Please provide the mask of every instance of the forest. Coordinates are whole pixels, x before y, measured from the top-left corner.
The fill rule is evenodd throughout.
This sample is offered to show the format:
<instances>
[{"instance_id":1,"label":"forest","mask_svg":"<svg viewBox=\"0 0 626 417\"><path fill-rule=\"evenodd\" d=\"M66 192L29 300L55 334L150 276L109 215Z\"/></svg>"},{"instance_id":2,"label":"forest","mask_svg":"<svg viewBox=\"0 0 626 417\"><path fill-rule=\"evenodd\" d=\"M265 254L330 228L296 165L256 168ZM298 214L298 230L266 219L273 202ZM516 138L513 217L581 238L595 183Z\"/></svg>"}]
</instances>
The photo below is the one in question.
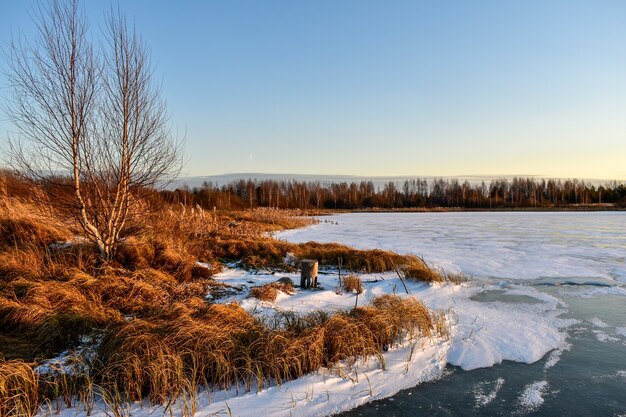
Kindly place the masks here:
<instances>
[{"instance_id":1,"label":"forest","mask_svg":"<svg viewBox=\"0 0 626 417\"><path fill-rule=\"evenodd\" d=\"M606 209L626 207L626 184L615 181L597 186L583 180L516 178L510 179L503 178L477 184L442 178L429 181L417 178L398 183L391 181L377 188L372 181L350 182L327 182L284 180L267 180L243 179L219 186L208 181L196 188L181 187L175 190L162 190L159 195L169 203L199 206L206 209L238 209L264 207L287 209L408 209L449 208L472 209L547 209L551 208Z\"/></svg>"}]
</instances>

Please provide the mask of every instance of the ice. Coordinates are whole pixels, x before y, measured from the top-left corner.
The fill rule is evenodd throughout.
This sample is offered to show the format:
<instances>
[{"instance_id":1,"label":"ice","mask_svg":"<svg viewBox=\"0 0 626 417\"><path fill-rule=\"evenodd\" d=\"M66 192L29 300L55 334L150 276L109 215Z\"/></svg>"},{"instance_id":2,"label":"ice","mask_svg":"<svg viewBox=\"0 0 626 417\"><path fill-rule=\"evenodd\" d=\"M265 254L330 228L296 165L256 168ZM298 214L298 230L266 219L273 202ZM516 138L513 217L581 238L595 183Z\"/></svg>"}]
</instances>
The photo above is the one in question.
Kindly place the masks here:
<instances>
[{"instance_id":1,"label":"ice","mask_svg":"<svg viewBox=\"0 0 626 417\"><path fill-rule=\"evenodd\" d=\"M544 369L549 369L556 365L560 360L561 356L564 351L569 351L571 348L571 344L567 343L564 343L563 345L556 349L551 352L550 353L546 362L544 365Z\"/></svg>"},{"instance_id":2,"label":"ice","mask_svg":"<svg viewBox=\"0 0 626 417\"><path fill-rule=\"evenodd\" d=\"M506 360L531 363L540 359L549 351L563 346L566 342L567 334L562 329L571 325L572 321L559 319L558 315L563 312L559 301L555 298L538 304L493 302L489 303L471 301L468 296L480 289L469 285L464 288L457 289L442 300L438 298L442 295L435 295L436 300L431 301L425 297L426 304L431 307L450 310L456 322L452 332L452 345L448 353L448 362L467 370L491 366ZM539 292L531 288L520 288L519 292L524 292L530 296Z\"/></svg>"},{"instance_id":3,"label":"ice","mask_svg":"<svg viewBox=\"0 0 626 417\"><path fill-rule=\"evenodd\" d=\"M597 340L601 342L617 342L621 340L612 336L602 331L598 330L592 330L595 335Z\"/></svg>"},{"instance_id":4,"label":"ice","mask_svg":"<svg viewBox=\"0 0 626 417\"><path fill-rule=\"evenodd\" d=\"M543 397L546 393L548 386L548 384L546 380L542 381L535 382L526 386L523 392L518 399L518 401L520 408L520 413L527 413L535 411L545 402Z\"/></svg>"},{"instance_id":5,"label":"ice","mask_svg":"<svg viewBox=\"0 0 626 417\"><path fill-rule=\"evenodd\" d=\"M491 403L496 398L498 393L506 381L502 378L498 378L497 380L489 382L482 382L477 384L474 388L475 404L475 408L480 408L485 406Z\"/></svg>"},{"instance_id":6,"label":"ice","mask_svg":"<svg viewBox=\"0 0 626 417\"><path fill-rule=\"evenodd\" d=\"M290 230L277 234L279 238L294 242L316 241L345 243L362 249L383 248L402 253L411 253L423 256L428 262L452 272L460 272L477 277L493 277L519 279L560 278L597 278L605 280L626 282L626 212L579 213L567 212L530 213L526 212L490 212L486 213L447 212L443 213L352 213L333 216L338 224L322 223L303 229Z\"/></svg>"},{"instance_id":7,"label":"ice","mask_svg":"<svg viewBox=\"0 0 626 417\"><path fill-rule=\"evenodd\" d=\"M608 326L608 325L600 319L596 317L593 318L589 320L589 322L596 327L603 328L609 327Z\"/></svg>"},{"instance_id":8,"label":"ice","mask_svg":"<svg viewBox=\"0 0 626 417\"><path fill-rule=\"evenodd\" d=\"M562 295L574 297L582 299L587 299L596 297L609 295L610 296L626 296L626 288L622 287L613 286L607 287L609 286L596 287L598 286L585 286L580 288L572 289L562 289L558 292Z\"/></svg>"}]
</instances>

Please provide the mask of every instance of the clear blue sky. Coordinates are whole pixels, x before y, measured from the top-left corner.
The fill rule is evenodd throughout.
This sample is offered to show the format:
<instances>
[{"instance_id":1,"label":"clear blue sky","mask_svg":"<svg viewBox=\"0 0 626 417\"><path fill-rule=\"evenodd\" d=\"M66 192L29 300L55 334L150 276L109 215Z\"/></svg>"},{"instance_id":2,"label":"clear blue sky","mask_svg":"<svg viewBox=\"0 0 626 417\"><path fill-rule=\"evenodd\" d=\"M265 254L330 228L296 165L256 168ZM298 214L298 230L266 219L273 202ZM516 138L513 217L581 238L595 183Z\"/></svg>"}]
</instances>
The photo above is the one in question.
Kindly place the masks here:
<instances>
[{"instance_id":1,"label":"clear blue sky","mask_svg":"<svg viewBox=\"0 0 626 417\"><path fill-rule=\"evenodd\" d=\"M173 129L186 134L186 175L208 175L237 172L378 175L481 175L530 174L554 177L602 178L626 180L626 1L618 1L264 1L186 1L120 0L120 9L136 26L150 46L172 118ZM33 26L27 13L34 2L0 0L0 41L7 42L18 30L31 37ZM109 2L88 0L84 2L95 29ZM0 140L4 141L11 125L0 119ZM0 97L6 94L6 79L0 75Z\"/></svg>"}]
</instances>

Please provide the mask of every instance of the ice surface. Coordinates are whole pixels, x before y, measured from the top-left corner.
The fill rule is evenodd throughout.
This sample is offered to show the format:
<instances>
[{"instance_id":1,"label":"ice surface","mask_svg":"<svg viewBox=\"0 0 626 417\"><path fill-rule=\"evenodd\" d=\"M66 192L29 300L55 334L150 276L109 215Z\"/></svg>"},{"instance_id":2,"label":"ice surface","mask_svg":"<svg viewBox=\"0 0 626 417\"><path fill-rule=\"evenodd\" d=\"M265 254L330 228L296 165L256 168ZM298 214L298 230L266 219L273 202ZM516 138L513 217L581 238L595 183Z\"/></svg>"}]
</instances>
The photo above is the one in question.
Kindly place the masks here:
<instances>
[{"instance_id":1,"label":"ice surface","mask_svg":"<svg viewBox=\"0 0 626 417\"><path fill-rule=\"evenodd\" d=\"M423 256L428 262L452 272L460 272L477 277L494 277L520 279L559 278L596 278L605 280L626 282L626 212L577 213L573 212L491 212L485 213L448 212L444 213L355 213L338 215L331 217L339 224L321 223L305 229L288 230L275 236L293 242L304 242L312 240L323 242L339 242L365 249L382 248L402 253L411 253Z\"/></svg>"},{"instance_id":2,"label":"ice surface","mask_svg":"<svg viewBox=\"0 0 626 417\"><path fill-rule=\"evenodd\" d=\"M614 286L604 286L600 287L596 286L585 286L581 287L572 289L562 289L558 292L562 295L574 297L582 299L586 299L593 298L599 296L613 295L614 296L626 296L626 288L622 287Z\"/></svg>"}]
</instances>

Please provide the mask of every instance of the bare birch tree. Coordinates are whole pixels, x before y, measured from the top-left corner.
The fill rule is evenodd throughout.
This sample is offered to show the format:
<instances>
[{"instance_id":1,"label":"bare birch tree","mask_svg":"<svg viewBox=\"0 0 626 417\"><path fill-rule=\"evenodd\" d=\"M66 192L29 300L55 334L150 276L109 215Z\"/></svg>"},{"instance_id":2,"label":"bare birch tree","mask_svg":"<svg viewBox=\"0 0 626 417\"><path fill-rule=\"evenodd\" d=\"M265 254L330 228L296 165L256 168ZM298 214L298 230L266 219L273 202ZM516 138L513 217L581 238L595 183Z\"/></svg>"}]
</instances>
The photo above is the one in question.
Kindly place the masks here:
<instances>
[{"instance_id":1,"label":"bare birch tree","mask_svg":"<svg viewBox=\"0 0 626 417\"><path fill-rule=\"evenodd\" d=\"M96 47L89 41L87 21L76 0L65 3L55 0L48 5L39 4L35 14L38 32L35 41L14 40L8 49L9 79L12 96L6 107L7 113L17 128L17 137L10 138L9 145L13 165L17 170L35 180L59 184L59 178L70 178L60 182L71 189L71 207L87 238L97 245L102 257L107 261L113 257L122 232L139 191L175 174L180 167L180 143L173 139L168 128L167 110L154 79L147 46L134 29L130 30L121 14L111 11L107 17L103 43Z\"/></svg>"}]
</instances>

